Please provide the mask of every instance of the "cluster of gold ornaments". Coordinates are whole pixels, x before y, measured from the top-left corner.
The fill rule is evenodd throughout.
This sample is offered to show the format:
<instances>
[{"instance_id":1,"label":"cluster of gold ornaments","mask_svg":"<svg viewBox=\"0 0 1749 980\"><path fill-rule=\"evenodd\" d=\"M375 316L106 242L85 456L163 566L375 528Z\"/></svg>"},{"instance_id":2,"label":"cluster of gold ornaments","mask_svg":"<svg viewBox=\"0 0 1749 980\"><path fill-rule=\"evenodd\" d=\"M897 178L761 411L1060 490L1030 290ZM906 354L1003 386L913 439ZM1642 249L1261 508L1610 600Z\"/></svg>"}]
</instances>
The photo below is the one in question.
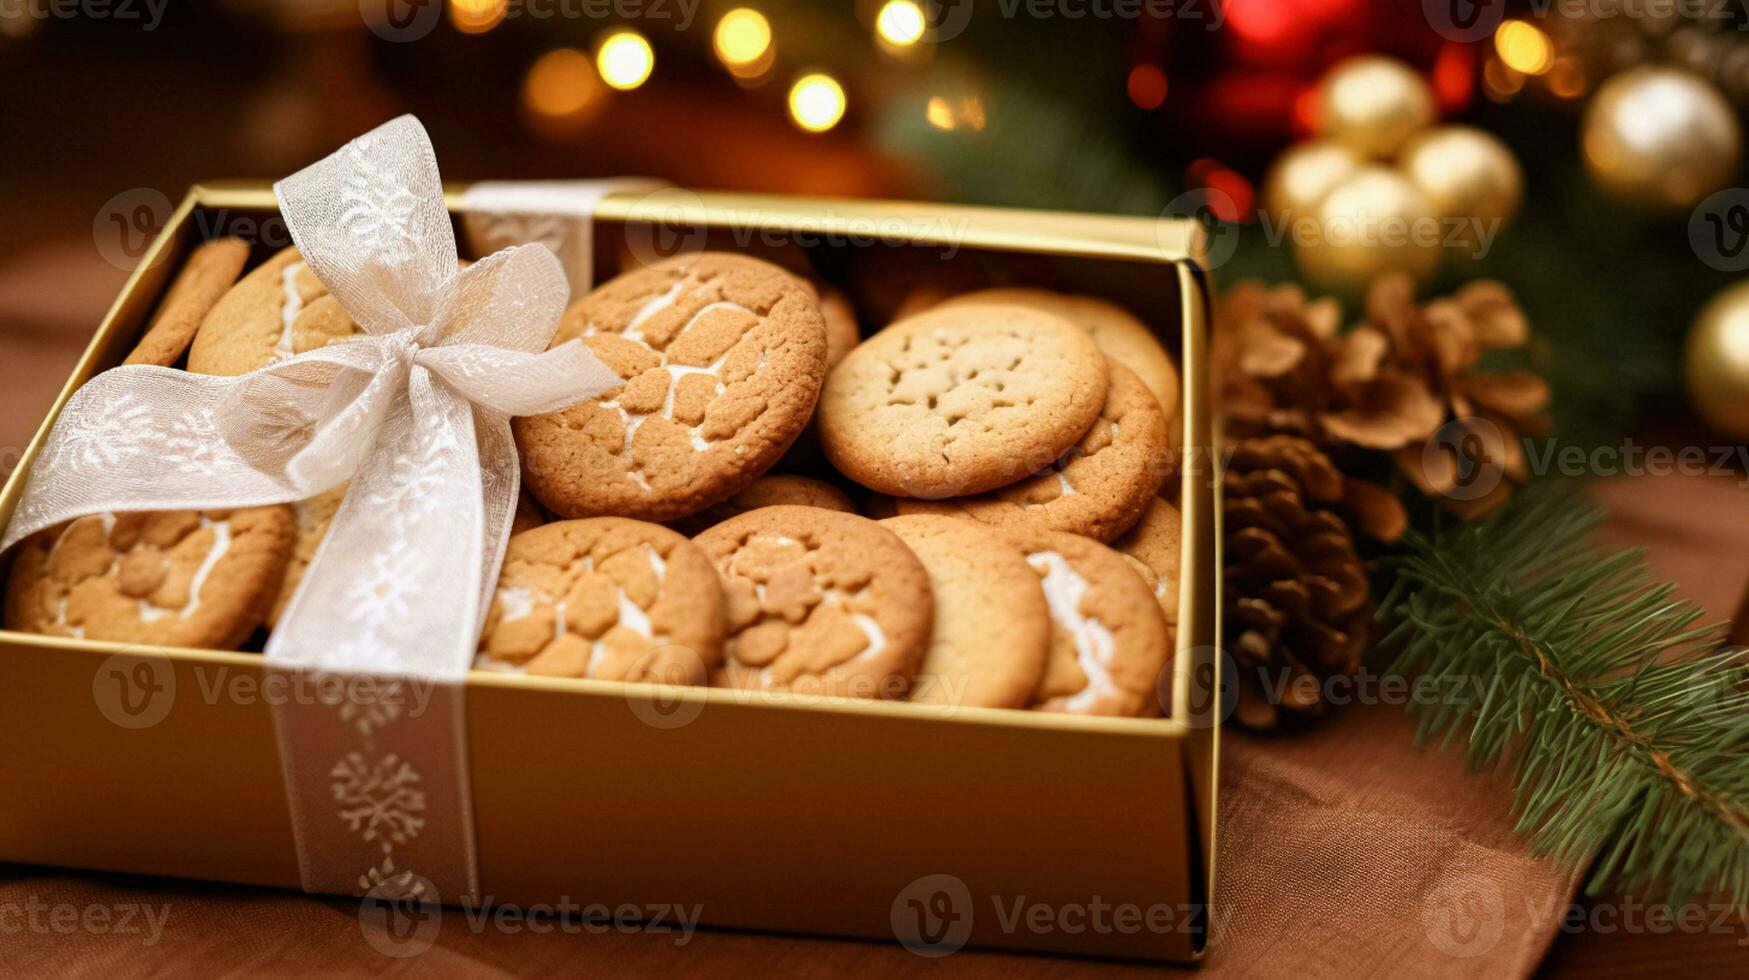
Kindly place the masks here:
<instances>
[{"instance_id":1,"label":"cluster of gold ornaments","mask_svg":"<svg viewBox=\"0 0 1749 980\"><path fill-rule=\"evenodd\" d=\"M1499 139L1473 126L1438 125L1434 97L1425 79L1405 64L1389 57L1369 55L1350 58L1334 66L1320 81L1315 92L1317 137L1289 148L1276 160L1264 182L1264 206L1293 250L1303 277L1320 288L1354 292L1384 272L1401 269L1420 281L1429 278L1447 255L1458 261L1475 257L1515 213L1523 195L1523 174L1515 157Z\"/></svg>"}]
</instances>

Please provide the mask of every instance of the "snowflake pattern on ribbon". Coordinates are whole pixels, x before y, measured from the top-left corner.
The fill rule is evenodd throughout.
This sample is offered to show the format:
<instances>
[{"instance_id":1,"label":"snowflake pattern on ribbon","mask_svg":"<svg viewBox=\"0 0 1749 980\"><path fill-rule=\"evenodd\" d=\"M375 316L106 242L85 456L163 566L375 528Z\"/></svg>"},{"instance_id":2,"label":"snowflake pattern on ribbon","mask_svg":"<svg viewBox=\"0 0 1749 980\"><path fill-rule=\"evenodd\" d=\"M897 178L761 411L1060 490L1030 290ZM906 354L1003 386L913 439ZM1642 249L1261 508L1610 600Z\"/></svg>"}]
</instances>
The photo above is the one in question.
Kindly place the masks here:
<instances>
[{"instance_id":1,"label":"snowflake pattern on ribbon","mask_svg":"<svg viewBox=\"0 0 1749 980\"><path fill-rule=\"evenodd\" d=\"M223 437L212 408L203 408L197 411L183 413L171 426L164 443L164 462L181 472L196 475L213 475L219 468L218 447L223 444Z\"/></svg>"},{"instance_id":2,"label":"snowflake pattern on ribbon","mask_svg":"<svg viewBox=\"0 0 1749 980\"><path fill-rule=\"evenodd\" d=\"M85 472L113 469L142 452L142 445L137 439L137 431L151 420L152 412L131 394L122 394L110 402L106 413L93 419L91 424L68 431L61 446L61 458L55 461Z\"/></svg>"},{"instance_id":3,"label":"snowflake pattern on ribbon","mask_svg":"<svg viewBox=\"0 0 1749 980\"><path fill-rule=\"evenodd\" d=\"M331 771L331 787L341 820L365 841L383 841L389 844L405 844L424 828L425 793L418 786L421 779L418 771L392 754L372 759L357 751L348 753Z\"/></svg>"},{"instance_id":4,"label":"snowflake pattern on ribbon","mask_svg":"<svg viewBox=\"0 0 1749 980\"><path fill-rule=\"evenodd\" d=\"M420 201L399 176L377 166L364 140L354 144L352 156L354 164L340 198L346 206L337 223L354 238L357 245L371 254L373 258L387 265L401 265L413 258L420 239L414 229L414 212Z\"/></svg>"}]
</instances>

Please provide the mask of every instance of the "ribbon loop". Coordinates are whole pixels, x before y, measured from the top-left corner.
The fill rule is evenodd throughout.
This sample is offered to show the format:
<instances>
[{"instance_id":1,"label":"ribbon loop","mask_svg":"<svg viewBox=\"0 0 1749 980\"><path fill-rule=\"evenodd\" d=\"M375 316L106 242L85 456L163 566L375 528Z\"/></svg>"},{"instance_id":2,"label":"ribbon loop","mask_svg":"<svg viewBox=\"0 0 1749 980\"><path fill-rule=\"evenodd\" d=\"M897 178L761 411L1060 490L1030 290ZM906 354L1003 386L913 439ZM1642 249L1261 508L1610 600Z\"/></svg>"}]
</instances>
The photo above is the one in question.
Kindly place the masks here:
<instances>
[{"instance_id":1,"label":"ribbon loop","mask_svg":"<svg viewBox=\"0 0 1749 980\"><path fill-rule=\"evenodd\" d=\"M351 480L350 489L264 651L274 669L334 671L449 684L452 696L428 719L324 705L274 706L305 888L314 892L371 889L407 876L409 855L448 898L476 894L459 683L470 665L519 492L519 470L508 417L558 410L622 382L580 342L546 352L568 299L565 272L543 246L507 248L461 271L434 155L424 128L409 115L392 121L275 186L301 256L366 335L282 360L240 377L205 377L148 365L116 368L92 379L71 397L31 468L23 499L0 541L0 549L70 518L103 511L232 509L304 500ZM356 772L375 780L373 766L388 767L396 780L424 784L397 797L410 811L388 837L357 810L335 813L318 802L352 791L334 779Z\"/></svg>"}]
</instances>

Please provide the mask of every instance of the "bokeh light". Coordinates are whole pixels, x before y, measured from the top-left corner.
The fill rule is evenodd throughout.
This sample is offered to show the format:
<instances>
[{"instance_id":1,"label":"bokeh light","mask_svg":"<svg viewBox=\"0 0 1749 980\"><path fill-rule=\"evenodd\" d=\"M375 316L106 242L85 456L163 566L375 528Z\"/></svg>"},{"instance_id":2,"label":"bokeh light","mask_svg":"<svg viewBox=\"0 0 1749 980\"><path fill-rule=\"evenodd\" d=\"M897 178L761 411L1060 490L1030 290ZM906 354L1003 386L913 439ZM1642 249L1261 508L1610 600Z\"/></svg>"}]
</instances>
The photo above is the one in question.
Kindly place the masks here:
<instances>
[{"instance_id":1,"label":"bokeh light","mask_svg":"<svg viewBox=\"0 0 1749 980\"><path fill-rule=\"evenodd\" d=\"M788 100L791 117L800 128L810 132L824 132L835 126L845 114L846 98L842 86L830 76L823 73L810 73L799 78L792 86Z\"/></svg>"},{"instance_id":2,"label":"bokeh light","mask_svg":"<svg viewBox=\"0 0 1749 980\"><path fill-rule=\"evenodd\" d=\"M914 0L888 0L877 13L875 22L876 30L881 39L891 45L902 48L912 46L922 39L926 29L926 19L921 6Z\"/></svg>"},{"instance_id":3,"label":"bokeh light","mask_svg":"<svg viewBox=\"0 0 1749 980\"><path fill-rule=\"evenodd\" d=\"M484 33L495 27L505 19L508 7L508 0L450 0L448 12L451 23L459 31L470 34Z\"/></svg>"},{"instance_id":4,"label":"bokeh light","mask_svg":"<svg viewBox=\"0 0 1749 980\"><path fill-rule=\"evenodd\" d=\"M1157 65L1145 63L1134 66L1129 73L1126 85L1129 97L1134 104L1140 108L1150 110L1157 108L1164 103L1168 89L1167 77L1163 70Z\"/></svg>"},{"instance_id":5,"label":"bokeh light","mask_svg":"<svg viewBox=\"0 0 1749 980\"><path fill-rule=\"evenodd\" d=\"M654 53L648 41L634 30L622 29L609 34L599 45L596 56L596 64L602 78L608 85L621 90L635 89L646 81L653 70Z\"/></svg>"},{"instance_id":6,"label":"bokeh light","mask_svg":"<svg viewBox=\"0 0 1749 980\"><path fill-rule=\"evenodd\" d=\"M753 8L737 8L726 13L718 22L713 37L713 46L718 57L731 72L740 77L760 75L770 66L773 55L772 34L769 21L763 14Z\"/></svg>"},{"instance_id":7,"label":"bokeh light","mask_svg":"<svg viewBox=\"0 0 1749 980\"><path fill-rule=\"evenodd\" d=\"M544 54L530 68L522 85L521 102L532 128L550 136L565 136L583 128L603 105L608 91L598 75L592 59L583 51L564 47Z\"/></svg>"},{"instance_id":8,"label":"bokeh light","mask_svg":"<svg viewBox=\"0 0 1749 980\"><path fill-rule=\"evenodd\" d=\"M1494 36L1494 46L1501 60L1509 67L1527 75L1539 75L1549 70L1553 63L1553 46L1548 36L1539 28L1523 20L1508 20L1499 27Z\"/></svg>"}]
</instances>

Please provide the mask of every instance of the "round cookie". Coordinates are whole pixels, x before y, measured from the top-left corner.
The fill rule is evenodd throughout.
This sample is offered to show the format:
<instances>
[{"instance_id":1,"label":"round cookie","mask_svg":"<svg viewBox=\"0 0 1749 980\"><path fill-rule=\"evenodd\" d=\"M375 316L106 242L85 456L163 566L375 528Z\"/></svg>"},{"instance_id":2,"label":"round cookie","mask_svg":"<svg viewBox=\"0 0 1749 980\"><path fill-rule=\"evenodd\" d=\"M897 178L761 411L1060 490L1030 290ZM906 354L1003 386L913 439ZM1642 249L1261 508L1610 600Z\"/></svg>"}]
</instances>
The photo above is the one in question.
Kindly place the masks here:
<instances>
[{"instance_id":1,"label":"round cookie","mask_svg":"<svg viewBox=\"0 0 1749 980\"><path fill-rule=\"evenodd\" d=\"M724 630L723 598L715 570L703 553L682 535L658 525L612 517L554 522L512 536L482 637L474 668L549 676L701 685L721 659Z\"/></svg>"},{"instance_id":2,"label":"round cookie","mask_svg":"<svg viewBox=\"0 0 1749 980\"><path fill-rule=\"evenodd\" d=\"M934 621L929 646L909 696L912 702L959 706L1026 708L1039 684L1051 645L1052 623L1039 580L1023 554L997 531L967 521L934 515L914 515L883 520L881 525L899 536L925 566L934 598Z\"/></svg>"},{"instance_id":3,"label":"round cookie","mask_svg":"<svg viewBox=\"0 0 1749 980\"><path fill-rule=\"evenodd\" d=\"M139 343L125 360L125 364L151 364L167 367L175 365L187 351L206 315L232 287L246 264L250 249L244 240L233 236L206 241L191 252L164 297Z\"/></svg>"},{"instance_id":4,"label":"round cookie","mask_svg":"<svg viewBox=\"0 0 1749 980\"><path fill-rule=\"evenodd\" d=\"M852 514L858 513L855 505L843 491L824 481L796 475L775 475L761 477L732 497L699 513L675 522L674 528L684 534L695 535L714 525L746 512L769 506L791 505L811 507Z\"/></svg>"},{"instance_id":5,"label":"round cookie","mask_svg":"<svg viewBox=\"0 0 1749 980\"><path fill-rule=\"evenodd\" d=\"M213 649L237 649L260 626L278 594L290 554L294 533L292 510L286 505L232 511L101 514L83 517L32 536L19 546L7 590L4 620L8 629L104 641Z\"/></svg>"},{"instance_id":6,"label":"round cookie","mask_svg":"<svg viewBox=\"0 0 1749 980\"><path fill-rule=\"evenodd\" d=\"M628 383L556 413L513 420L529 492L560 517L615 515L667 522L733 496L772 466L801 432L813 411L825 369L825 325L808 284L769 264L731 254L705 253L667 261L620 277L591 292L564 314L552 346L580 338Z\"/></svg>"},{"instance_id":7,"label":"round cookie","mask_svg":"<svg viewBox=\"0 0 1749 980\"><path fill-rule=\"evenodd\" d=\"M861 340L860 331L854 310L848 298L842 291L826 283L817 283L816 288L821 312L826 329L827 363L828 370L841 361Z\"/></svg>"},{"instance_id":8,"label":"round cookie","mask_svg":"<svg viewBox=\"0 0 1749 980\"><path fill-rule=\"evenodd\" d=\"M747 512L709 529L694 539L718 568L726 598L729 635L724 666L713 679L717 685L743 689L784 690L807 694L902 699L929 643L933 600L924 566L894 533L863 517L807 507L778 506Z\"/></svg>"},{"instance_id":9,"label":"round cookie","mask_svg":"<svg viewBox=\"0 0 1749 980\"><path fill-rule=\"evenodd\" d=\"M1089 538L1058 532L1009 530L1008 534L1040 577L1053 623L1053 639L1045 673L1031 704L1034 709L1096 715L1147 717L1161 713L1156 683L1171 656L1168 629L1151 591L1122 555Z\"/></svg>"},{"instance_id":10,"label":"round cookie","mask_svg":"<svg viewBox=\"0 0 1749 980\"><path fill-rule=\"evenodd\" d=\"M1156 498L1150 502L1139 521L1126 533L1111 543L1112 548L1123 554L1150 588L1159 604L1168 627L1175 630L1178 620L1181 543L1181 517L1176 507L1164 500Z\"/></svg>"},{"instance_id":11,"label":"round cookie","mask_svg":"<svg viewBox=\"0 0 1749 980\"><path fill-rule=\"evenodd\" d=\"M1086 335L1059 317L1018 306L966 306L932 310L896 323L860 344L828 375L818 414L822 449L840 471L868 488L895 496L937 498L982 493L1026 477L1054 461L1079 440L1097 418L1105 399L1108 380L1107 359Z\"/></svg>"},{"instance_id":12,"label":"round cookie","mask_svg":"<svg viewBox=\"0 0 1749 980\"><path fill-rule=\"evenodd\" d=\"M995 288L960 294L943 300L943 305L981 304L1014 304L1027 306L1060 316L1087 332L1107 355L1135 372L1153 394L1168 421L1177 417L1180 403L1180 378L1174 363L1158 339L1146 325L1122 307L1092 296L1062 294L1040 289L1020 288Z\"/></svg>"},{"instance_id":13,"label":"round cookie","mask_svg":"<svg viewBox=\"0 0 1749 980\"><path fill-rule=\"evenodd\" d=\"M1132 371L1109 359L1110 382L1101 415L1077 444L1041 473L983 495L936 501L897 499L897 513L963 515L988 524L1063 531L1110 541L1132 526L1154 498L1170 465L1167 425L1152 395Z\"/></svg>"},{"instance_id":14,"label":"round cookie","mask_svg":"<svg viewBox=\"0 0 1749 980\"><path fill-rule=\"evenodd\" d=\"M220 298L202 320L188 355L188 369L191 373L224 376L240 375L362 332L306 264L295 247L288 247L248 273Z\"/></svg>"}]
</instances>

